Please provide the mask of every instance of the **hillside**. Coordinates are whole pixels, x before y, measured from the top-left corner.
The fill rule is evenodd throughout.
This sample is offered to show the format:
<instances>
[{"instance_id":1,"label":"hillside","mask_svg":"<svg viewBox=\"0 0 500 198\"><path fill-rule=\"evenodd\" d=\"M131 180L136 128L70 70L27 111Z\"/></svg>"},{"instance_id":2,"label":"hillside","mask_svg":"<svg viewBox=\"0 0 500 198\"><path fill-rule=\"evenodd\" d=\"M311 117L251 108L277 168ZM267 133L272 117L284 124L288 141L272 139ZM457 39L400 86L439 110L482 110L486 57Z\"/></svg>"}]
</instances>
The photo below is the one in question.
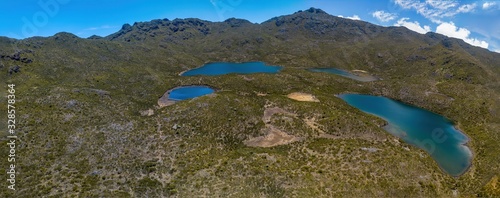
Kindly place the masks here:
<instances>
[{"instance_id":1,"label":"hillside","mask_svg":"<svg viewBox=\"0 0 500 198\"><path fill-rule=\"evenodd\" d=\"M436 33L419 34L402 27L383 27L365 22L336 17L317 9L312 8L289 15L276 17L259 24L240 19L229 19L223 22L213 22L195 19L156 20L123 25L120 31L105 37L80 38L70 33L59 33L50 37L35 37L19 40L0 37L0 63L1 79L16 85L17 157L16 191L0 189L0 197L80 196L85 197L201 197L329 197L342 195L349 197L403 197L500 196L500 156L500 55ZM427 153L392 136L381 128L385 121L357 110L335 96L342 93L359 93L384 96L427 109L451 119L470 139L468 145L475 155L469 171L457 179L445 174ZM279 74L265 74L181 77L178 73L211 62L242 62L257 61L285 67ZM208 85L219 90L216 94L178 103L161 109L156 101L168 90L178 85ZM301 140L288 144L265 148L245 146L244 141L265 135L267 123ZM348 70L364 70L382 79L374 82L360 82L338 76L308 72L306 68L333 67ZM287 95L295 92L312 94L320 102L302 102L289 99ZM2 144L7 145L6 121L2 121ZM1 100L0 111L7 112L6 100ZM0 148L0 155L7 157L9 150ZM153 115L147 116L140 113L151 108ZM7 160L0 160L0 167L9 167ZM5 97L7 92L5 87L0 94Z\"/></svg>"}]
</instances>

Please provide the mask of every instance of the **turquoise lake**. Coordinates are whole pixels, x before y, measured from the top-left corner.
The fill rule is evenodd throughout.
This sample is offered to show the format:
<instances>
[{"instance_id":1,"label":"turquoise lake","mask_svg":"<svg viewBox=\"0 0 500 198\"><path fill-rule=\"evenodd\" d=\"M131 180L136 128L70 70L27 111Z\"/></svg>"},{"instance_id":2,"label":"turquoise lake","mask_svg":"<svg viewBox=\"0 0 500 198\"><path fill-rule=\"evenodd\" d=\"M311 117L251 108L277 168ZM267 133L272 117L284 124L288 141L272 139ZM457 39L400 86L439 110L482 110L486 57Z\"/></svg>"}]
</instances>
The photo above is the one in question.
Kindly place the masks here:
<instances>
[{"instance_id":1,"label":"turquoise lake","mask_svg":"<svg viewBox=\"0 0 500 198\"><path fill-rule=\"evenodd\" d=\"M459 176L467 171L471 164L472 157L472 153L468 147L463 144L468 143L468 137L456 129L450 120L442 116L420 108L412 106L384 97L355 94L344 94L339 96L350 105L356 107L362 111L379 117L386 120L389 124L383 128L393 135L398 137L408 143L424 150L434 159L442 170L452 176Z\"/></svg>"},{"instance_id":2,"label":"turquoise lake","mask_svg":"<svg viewBox=\"0 0 500 198\"><path fill-rule=\"evenodd\" d=\"M168 99L170 100L177 101L190 99L201 96L210 94L215 92L215 90L209 87L205 86L184 86L186 87L181 87L175 88L169 91L169 95Z\"/></svg>"},{"instance_id":3,"label":"turquoise lake","mask_svg":"<svg viewBox=\"0 0 500 198\"><path fill-rule=\"evenodd\" d=\"M315 68L313 69L309 69L309 71L316 72L321 72L334 74L349 78L359 81L364 82L368 82L378 80L378 78L369 75L363 76L359 76L344 70L333 68Z\"/></svg>"},{"instance_id":4,"label":"turquoise lake","mask_svg":"<svg viewBox=\"0 0 500 198\"><path fill-rule=\"evenodd\" d=\"M229 74L242 74L265 73L277 73L283 68L279 66L269 66L262 62L257 62L235 63L217 62L215 63L208 63L201 67L189 70L181 74L181 76L193 76L200 75L209 76L213 76Z\"/></svg>"}]
</instances>

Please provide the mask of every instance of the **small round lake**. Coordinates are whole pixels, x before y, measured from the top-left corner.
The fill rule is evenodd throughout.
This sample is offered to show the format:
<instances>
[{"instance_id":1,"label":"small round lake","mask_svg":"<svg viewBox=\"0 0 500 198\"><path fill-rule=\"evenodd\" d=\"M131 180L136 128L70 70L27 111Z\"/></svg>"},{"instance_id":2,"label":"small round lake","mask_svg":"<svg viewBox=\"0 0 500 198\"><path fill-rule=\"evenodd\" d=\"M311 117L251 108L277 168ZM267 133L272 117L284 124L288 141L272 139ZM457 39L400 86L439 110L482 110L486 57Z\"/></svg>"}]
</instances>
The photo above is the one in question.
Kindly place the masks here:
<instances>
[{"instance_id":1,"label":"small round lake","mask_svg":"<svg viewBox=\"0 0 500 198\"><path fill-rule=\"evenodd\" d=\"M215 92L215 90L209 87L205 86L186 86L184 87L180 87L170 90L168 98L170 100L177 101L190 99L201 96L210 94Z\"/></svg>"},{"instance_id":2,"label":"small round lake","mask_svg":"<svg viewBox=\"0 0 500 198\"><path fill-rule=\"evenodd\" d=\"M265 73L277 73L283 68L279 66L269 66L262 62L255 62L235 63L217 62L215 63L208 63L201 67L186 71L181 74L181 76L194 76L198 75L213 76L229 74L242 74Z\"/></svg>"},{"instance_id":3,"label":"small round lake","mask_svg":"<svg viewBox=\"0 0 500 198\"><path fill-rule=\"evenodd\" d=\"M339 69L333 68L314 68L308 70L314 72L318 72L329 73L334 74L349 78L359 81L364 82L369 82L378 80L378 78L367 74L362 73L361 75L357 75L347 71ZM360 71L362 70L357 70Z\"/></svg>"},{"instance_id":4,"label":"small round lake","mask_svg":"<svg viewBox=\"0 0 500 198\"><path fill-rule=\"evenodd\" d=\"M424 150L431 155L431 156L445 172L452 176L459 176L466 172L471 165L472 153L469 148L465 145L468 141L468 137L454 127L453 123L448 119L442 116L420 108L402 103L385 97L355 94L345 94L338 96L350 105L356 107L362 111L379 117L386 120L389 124L383 128L393 135L398 137L408 143Z\"/></svg>"}]
</instances>

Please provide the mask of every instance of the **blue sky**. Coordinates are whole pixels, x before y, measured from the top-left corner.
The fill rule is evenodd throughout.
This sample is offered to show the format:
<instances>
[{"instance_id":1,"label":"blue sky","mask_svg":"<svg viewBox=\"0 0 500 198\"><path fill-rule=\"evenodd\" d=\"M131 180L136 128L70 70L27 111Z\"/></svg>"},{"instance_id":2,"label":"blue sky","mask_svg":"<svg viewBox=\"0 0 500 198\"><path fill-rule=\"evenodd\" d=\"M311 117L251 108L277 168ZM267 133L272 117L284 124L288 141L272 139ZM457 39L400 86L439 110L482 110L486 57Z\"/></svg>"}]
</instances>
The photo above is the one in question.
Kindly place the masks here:
<instances>
[{"instance_id":1,"label":"blue sky","mask_svg":"<svg viewBox=\"0 0 500 198\"><path fill-rule=\"evenodd\" d=\"M246 19L252 22L260 23L275 16L290 14L313 7L319 8L333 15L365 21L384 26L404 26L416 32L423 33L430 31L461 39L472 45L483 47L500 53L500 0L364 0L218 0L98 0L18 0L16 1L4 1L0 7L0 35L19 39L34 36L50 36L60 31L70 32L80 37L84 38L94 35L105 36L117 31L126 23L132 24L139 21L149 21L154 19L197 18L212 21L221 21L233 17Z\"/></svg>"}]
</instances>

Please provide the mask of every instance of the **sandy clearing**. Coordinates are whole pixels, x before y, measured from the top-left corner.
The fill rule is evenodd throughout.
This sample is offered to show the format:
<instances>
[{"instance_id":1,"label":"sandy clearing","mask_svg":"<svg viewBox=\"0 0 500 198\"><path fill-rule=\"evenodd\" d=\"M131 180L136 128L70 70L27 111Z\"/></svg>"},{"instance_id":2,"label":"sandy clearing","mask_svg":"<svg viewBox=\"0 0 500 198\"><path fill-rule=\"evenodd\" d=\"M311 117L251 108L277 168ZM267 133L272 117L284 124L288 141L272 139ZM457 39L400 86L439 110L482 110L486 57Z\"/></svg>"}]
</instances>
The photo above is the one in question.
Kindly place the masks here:
<instances>
[{"instance_id":1,"label":"sandy clearing","mask_svg":"<svg viewBox=\"0 0 500 198\"><path fill-rule=\"evenodd\" d=\"M357 72L368 73L368 72L364 70L360 70L356 69L351 71L353 72Z\"/></svg>"},{"instance_id":2,"label":"sandy clearing","mask_svg":"<svg viewBox=\"0 0 500 198\"><path fill-rule=\"evenodd\" d=\"M305 93L298 92L294 92L287 95L288 98L298 101L307 102L319 102L319 101L314 95Z\"/></svg>"}]
</instances>

